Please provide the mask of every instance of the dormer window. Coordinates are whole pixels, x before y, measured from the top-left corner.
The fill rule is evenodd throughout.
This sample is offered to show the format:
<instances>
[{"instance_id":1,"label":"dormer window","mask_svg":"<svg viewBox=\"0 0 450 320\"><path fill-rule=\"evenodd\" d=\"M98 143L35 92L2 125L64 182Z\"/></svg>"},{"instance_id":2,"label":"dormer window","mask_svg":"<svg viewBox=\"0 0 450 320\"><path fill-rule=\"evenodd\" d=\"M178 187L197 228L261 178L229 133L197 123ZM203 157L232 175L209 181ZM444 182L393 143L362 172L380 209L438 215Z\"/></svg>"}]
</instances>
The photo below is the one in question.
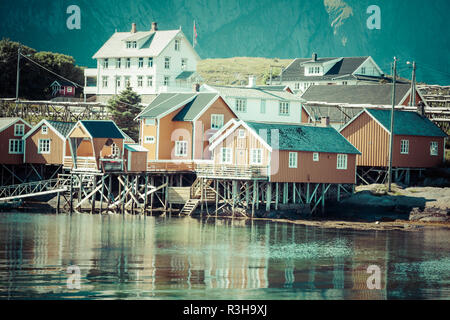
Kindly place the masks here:
<instances>
[{"instance_id":1,"label":"dormer window","mask_svg":"<svg viewBox=\"0 0 450 320\"><path fill-rule=\"evenodd\" d=\"M317 67L309 67L308 72L309 70L309 74L319 74L320 72L320 67L316 66Z\"/></svg>"},{"instance_id":2,"label":"dormer window","mask_svg":"<svg viewBox=\"0 0 450 320\"><path fill-rule=\"evenodd\" d=\"M361 67L361 74L365 74L366 72L366 68L365 67Z\"/></svg>"},{"instance_id":3,"label":"dormer window","mask_svg":"<svg viewBox=\"0 0 450 320\"><path fill-rule=\"evenodd\" d=\"M180 51L180 40L176 39L175 40L175 48L174 46L175 51Z\"/></svg>"},{"instance_id":4,"label":"dormer window","mask_svg":"<svg viewBox=\"0 0 450 320\"><path fill-rule=\"evenodd\" d=\"M126 44L126 48L129 49L133 49L137 48L137 42L135 41L127 41Z\"/></svg>"}]
</instances>

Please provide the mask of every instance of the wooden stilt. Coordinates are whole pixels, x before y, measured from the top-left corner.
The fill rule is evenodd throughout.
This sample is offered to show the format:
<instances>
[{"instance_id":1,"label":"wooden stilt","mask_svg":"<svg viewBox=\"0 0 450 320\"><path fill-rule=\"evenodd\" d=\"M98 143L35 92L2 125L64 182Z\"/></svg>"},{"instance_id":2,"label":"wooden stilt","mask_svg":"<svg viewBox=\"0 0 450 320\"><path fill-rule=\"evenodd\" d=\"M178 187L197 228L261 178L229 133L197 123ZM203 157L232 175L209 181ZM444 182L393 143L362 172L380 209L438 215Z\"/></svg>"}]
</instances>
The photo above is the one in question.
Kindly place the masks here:
<instances>
[{"instance_id":1,"label":"wooden stilt","mask_svg":"<svg viewBox=\"0 0 450 320\"><path fill-rule=\"evenodd\" d=\"M154 197L154 193L152 193L150 197L150 213L152 216L153 211ZM151 179L151 186L155 187L154 181L154 177L152 174Z\"/></svg>"},{"instance_id":2,"label":"wooden stilt","mask_svg":"<svg viewBox=\"0 0 450 320\"><path fill-rule=\"evenodd\" d=\"M100 203L100 207L99 211L100 215L102 214L103 204L103 200L105 184L105 178L108 176L102 176L101 183L101 187L102 185L101 190Z\"/></svg>"},{"instance_id":3,"label":"wooden stilt","mask_svg":"<svg viewBox=\"0 0 450 320\"><path fill-rule=\"evenodd\" d=\"M95 200L96 192L95 192L92 194L91 207L91 212L89 213L93 214L95 211ZM94 176L94 183L93 187L95 191L97 189L97 176Z\"/></svg>"},{"instance_id":4,"label":"wooden stilt","mask_svg":"<svg viewBox=\"0 0 450 320\"><path fill-rule=\"evenodd\" d=\"M255 205L257 193L257 188L258 188L256 179L255 181L254 179L252 186L253 187L252 190L253 193L252 198L252 213L251 211L252 218L254 217L255 209Z\"/></svg>"},{"instance_id":5,"label":"wooden stilt","mask_svg":"<svg viewBox=\"0 0 450 320\"><path fill-rule=\"evenodd\" d=\"M70 177L70 198L69 209L71 215L73 212L73 175L71 172Z\"/></svg>"},{"instance_id":6,"label":"wooden stilt","mask_svg":"<svg viewBox=\"0 0 450 320\"><path fill-rule=\"evenodd\" d=\"M148 204L148 194L147 196L148 188L148 176L149 175L145 174L144 197L144 204L142 212L146 217L146 212Z\"/></svg>"},{"instance_id":7,"label":"wooden stilt","mask_svg":"<svg viewBox=\"0 0 450 320\"><path fill-rule=\"evenodd\" d=\"M60 210L60 192L57 192L57 201L56 214L59 214Z\"/></svg>"},{"instance_id":8,"label":"wooden stilt","mask_svg":"<svg viewBox=\"0 0 450 320\"><path fill-rule=\"evenodd\" d=\"M275 184L276 189L275 192L275 210L278 210L279 194L279 184L277 181Z\"/></svg>"},{"instance_id":9,"label":"wooden stilt","mask_svg":"<svg viewBox=\"0 0 450 320\"><path fill-rule=\"evenodd\" d=\"M272 185L269 181L267 184L266 195L266 212L268 212L270 211L272 195Z\"/></svg>"}]
</instances>

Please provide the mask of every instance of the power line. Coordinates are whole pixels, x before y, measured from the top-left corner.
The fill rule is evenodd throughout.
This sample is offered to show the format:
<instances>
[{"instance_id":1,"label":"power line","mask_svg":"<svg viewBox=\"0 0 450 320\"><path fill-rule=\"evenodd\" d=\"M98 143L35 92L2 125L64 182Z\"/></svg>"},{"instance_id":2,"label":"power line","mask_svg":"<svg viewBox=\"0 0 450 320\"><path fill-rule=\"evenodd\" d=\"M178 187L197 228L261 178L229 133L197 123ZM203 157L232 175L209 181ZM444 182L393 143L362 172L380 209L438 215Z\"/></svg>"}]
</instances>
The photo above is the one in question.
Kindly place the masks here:
<instances>
[{"instance_id":1,"label":"power line","mask_svg":"<svg viewBox=\"0 0 450 320\"><path fill-rule=\"evenodd\" d=\"M85 87L81 85L60 75L53 71L43 66L37 62L24 55L20 53L20 56L25 58L31 62L35 64L49 72L71 83L80 88L81 88Z\"/></svg>"}]
</instances>

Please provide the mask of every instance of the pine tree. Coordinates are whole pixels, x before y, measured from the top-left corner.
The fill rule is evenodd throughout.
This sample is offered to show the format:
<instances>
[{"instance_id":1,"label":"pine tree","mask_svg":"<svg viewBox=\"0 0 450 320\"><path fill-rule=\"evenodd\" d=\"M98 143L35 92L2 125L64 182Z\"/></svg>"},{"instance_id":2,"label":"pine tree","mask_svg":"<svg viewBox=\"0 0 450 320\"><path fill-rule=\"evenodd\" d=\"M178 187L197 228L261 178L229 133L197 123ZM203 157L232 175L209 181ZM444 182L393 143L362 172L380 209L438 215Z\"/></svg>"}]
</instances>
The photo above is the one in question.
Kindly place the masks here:
<instances>
[{"instance_id":1,"label":"pine tree","mask_svg":"<svg viewBox=\"0 0 450 320\"><path fill-rule=\"evenodd\" d=\"M137 123L134 119L142 109L139 106L141 99L139 95L132 90L130 86L127 86L120 94L111 98L108 102L107 107L109 111L112 115L112 119L117 125L121 129L133 139L136 141L138 140L139 132L139 128Z\"/></svg>"}]
</instances>

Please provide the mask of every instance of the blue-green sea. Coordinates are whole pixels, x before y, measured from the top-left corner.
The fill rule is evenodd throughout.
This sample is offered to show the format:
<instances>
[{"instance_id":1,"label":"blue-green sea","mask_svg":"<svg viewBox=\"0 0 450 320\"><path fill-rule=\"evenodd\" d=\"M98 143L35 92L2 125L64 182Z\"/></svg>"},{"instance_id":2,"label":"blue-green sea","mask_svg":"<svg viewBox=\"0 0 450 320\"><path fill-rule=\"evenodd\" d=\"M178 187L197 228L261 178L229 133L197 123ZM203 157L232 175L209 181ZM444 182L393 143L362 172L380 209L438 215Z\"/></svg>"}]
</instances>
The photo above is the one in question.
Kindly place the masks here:
<instances>
[{"instance_id":1,"label":"blue-green sea","mask_svg":"<svg viewBox=\"0 0 450 320\"><path fill-rule=\"evenodd\" d=\"M450 245L448 229L424 228L414 231L370 231L329 229L285 223L230 219L199 219L188 217L105 216L84 214L64 215L25 213L0 213L0 299L256 299L450 299ZM373 272L374 265L378 272Z\"/></svg>"}]
</instances>

